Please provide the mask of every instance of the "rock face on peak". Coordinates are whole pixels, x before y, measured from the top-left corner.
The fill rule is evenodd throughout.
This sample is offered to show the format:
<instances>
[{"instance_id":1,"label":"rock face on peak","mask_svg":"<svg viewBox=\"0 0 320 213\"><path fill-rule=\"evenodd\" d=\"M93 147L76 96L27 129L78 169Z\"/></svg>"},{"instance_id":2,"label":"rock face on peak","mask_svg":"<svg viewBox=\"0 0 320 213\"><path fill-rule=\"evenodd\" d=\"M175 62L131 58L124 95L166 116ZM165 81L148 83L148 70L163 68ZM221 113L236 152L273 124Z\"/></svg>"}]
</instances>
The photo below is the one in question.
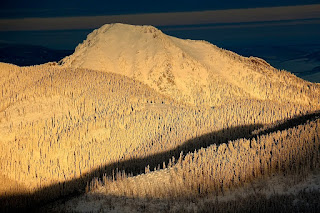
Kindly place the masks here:
<instances>
[{"instance_id":1,"label":"rock face on peak","mask_svg":"<svg viewBox=\"0 0 320 213\"><path fill-rule=\"evenodd\" d=\"M269 100L284 102L298 102L302 104L319 104L319 100L313 98L312 93L319 90L319 86L302 80L287 72L277 70L261 59L252 57L247 58L219 48L205 41L184 40L169 36L152 26L137 26L122 24L107 24L91 32L85 41L77 46L74 53L60 61L63 67L84 68L120 74L141 81L157 91L180 101L193 105L200 105L213 106L225 104L231 100L237 100L242 101L250 99Z\"/></svg>"}]
</instances>

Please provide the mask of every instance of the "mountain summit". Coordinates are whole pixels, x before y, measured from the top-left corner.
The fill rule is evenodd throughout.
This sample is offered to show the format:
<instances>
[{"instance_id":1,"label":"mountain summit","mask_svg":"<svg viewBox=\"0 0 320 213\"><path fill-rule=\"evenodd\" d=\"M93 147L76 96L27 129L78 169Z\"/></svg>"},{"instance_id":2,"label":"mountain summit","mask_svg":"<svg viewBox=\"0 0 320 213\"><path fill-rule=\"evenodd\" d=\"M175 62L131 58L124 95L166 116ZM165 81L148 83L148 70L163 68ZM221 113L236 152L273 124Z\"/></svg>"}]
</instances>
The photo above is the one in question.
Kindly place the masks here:
<instances>
[{"instance_id":1,"label":"mountain summit","mask_svg":"<svg viewBox=\"0 0 320 213\"><path fill-rule=\"evenodd\" d=\"M248 99L269 100L284 102L298 102L304 104L319 103L319 100L315 100L310 93L320 89L314 85L302 80L290 73L277 70L261 59L253 57L248 58L220 48L205 41L185 40L166 35L156 28L151 26L136 26L124 24L107 24L90 33L85 41L77 46L73 54L63 59L60 63L65 67L84 68L120 74L141 81L161 93L183 102L193 105L199 105L214 106L224 104L230 100L236 100L243 101Z\"/></svg>"}]
</instances>

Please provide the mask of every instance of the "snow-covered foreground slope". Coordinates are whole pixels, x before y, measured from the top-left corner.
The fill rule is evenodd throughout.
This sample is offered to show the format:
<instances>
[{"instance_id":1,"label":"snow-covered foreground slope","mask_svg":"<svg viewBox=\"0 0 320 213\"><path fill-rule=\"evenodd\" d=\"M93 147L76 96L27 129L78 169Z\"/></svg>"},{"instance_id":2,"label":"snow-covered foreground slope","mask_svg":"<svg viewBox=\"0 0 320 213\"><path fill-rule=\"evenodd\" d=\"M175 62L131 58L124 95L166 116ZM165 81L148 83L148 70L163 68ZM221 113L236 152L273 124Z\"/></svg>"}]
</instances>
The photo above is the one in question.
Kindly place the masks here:
<instances>
[{"instance_id":1,"label":"snow-covered foreground slope","mask_svg":"<svg viewBox=\"0 0 320 213\"><path fill-rule=\"evenodd\" d=\"M57 210L83 212L91 211L96 212L103 211L126 212L176 212L188 210L192 212L202 211L211 212L213 207L216 212L245 212L249 211L258 212L273 212L277 211L284 212L311 212L319 208L318 199L320 194L319 151L320 144L319 136L320 122L319 117L315 116L315 120L281 131L275 131L268 134L264 134L250 141L245 139L229 142L227 146L223 144L218 147L214 145L186 155L177 161L176 165L163 169L132 177L121 178L114 181L107 180L104 184L98 183L94 187L91 192L64 203L57 203L52 206Z\"/></svg>"},{"instance_id":2,"label":"snow-covered foreground slope","mask_svg":"<svg viewBox=\"0 0 320 213\"><path fill-rule=\"evenodd\" d=\"M146 199L139 199L124 197L117 197L105 195L103 188L76 198L71 199L66 202L55 203L43 209L47 210L51 208L57 212L148 212L211 212L214 210L217 212L224 212L227 210L231 212L245 212L252 211L256 212L275 210L281 209L284 212L289 212L315 210L319 209L318 198L320 194L320 172L315 172L304 176L291 176L276 175L271 177L260 179L231 191L227 191L225 195L210 195L206 197L190 200L176 200Z\"/></svg>"}]
</instances>

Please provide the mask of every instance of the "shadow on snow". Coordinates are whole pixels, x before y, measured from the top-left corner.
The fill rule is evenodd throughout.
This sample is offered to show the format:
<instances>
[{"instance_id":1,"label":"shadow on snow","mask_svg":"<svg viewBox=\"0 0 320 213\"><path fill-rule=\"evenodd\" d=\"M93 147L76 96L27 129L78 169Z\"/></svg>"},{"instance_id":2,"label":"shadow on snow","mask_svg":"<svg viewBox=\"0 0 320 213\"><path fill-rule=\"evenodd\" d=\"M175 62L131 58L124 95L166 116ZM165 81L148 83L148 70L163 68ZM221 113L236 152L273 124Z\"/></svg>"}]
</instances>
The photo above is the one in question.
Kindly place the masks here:
<instances>
[{"instance_id":1,"label":"shadow on snow","mask_svg":"<svg viewBox=\"0 0 320 213\"><path fill-rule=\"evenodd\" d=\"M145 172L145 167L150 166L150 168L154 168L160 166L165 162L168 166L169 161L174 155L175 159L179 158L181 152L186 153L205 148L213 144L218 145L222 143L226 143L231 140L236 140L242 138L250 139L265 134L294 127L305 123L309 120L314 120L320 116L320 112L318 111L302 116L298 116L271 126L271 127L261 131L257 134L252 134L253 131L262 128L263 124L253 124L227 128L207 134L189 140L174 149L145 157L121 161L103 166L79 177L74 179L45 187L38 190L33 193L11 195L0 198L0 210L8 211L31 210L35 210L45 205L58 200L67 200L75 196L83 194L87 185L93 178L97 177L101 178L105 174L111 178L113 171L123 171L137 175Z\"/></svg>"}]
</instances>

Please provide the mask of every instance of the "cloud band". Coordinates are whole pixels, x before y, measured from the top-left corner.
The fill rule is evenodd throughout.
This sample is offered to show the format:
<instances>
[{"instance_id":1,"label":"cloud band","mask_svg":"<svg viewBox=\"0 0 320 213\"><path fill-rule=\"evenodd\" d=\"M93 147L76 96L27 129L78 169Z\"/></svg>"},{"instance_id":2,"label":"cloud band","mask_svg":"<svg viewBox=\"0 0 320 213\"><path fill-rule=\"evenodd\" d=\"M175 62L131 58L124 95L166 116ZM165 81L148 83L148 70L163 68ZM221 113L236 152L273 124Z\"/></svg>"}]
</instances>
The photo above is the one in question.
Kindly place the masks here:
<instances>
[{"instance_id":1,"label":"cloud band","mask_svg":"<svg viewBox=\"0 0 320 213\"><path fill-rule=\"evenodd\" d=\"M302 20L300 19L315 19L320 18L320 4L316 4L312 5L293 6L279 7L260 8L240 9L218 10L207 11L187 12L163 13L135 14L125 15L97 16L62 17L46 18L33 18L11 19L0 19L0 31L21 31L44 30L55 30L88 29L98 28L104 24L111 23L122 23L142 25L167 26L184 25L214 24L223 23L243 23L250 22L273 21Z\"/></svg>"}]
</instances>

